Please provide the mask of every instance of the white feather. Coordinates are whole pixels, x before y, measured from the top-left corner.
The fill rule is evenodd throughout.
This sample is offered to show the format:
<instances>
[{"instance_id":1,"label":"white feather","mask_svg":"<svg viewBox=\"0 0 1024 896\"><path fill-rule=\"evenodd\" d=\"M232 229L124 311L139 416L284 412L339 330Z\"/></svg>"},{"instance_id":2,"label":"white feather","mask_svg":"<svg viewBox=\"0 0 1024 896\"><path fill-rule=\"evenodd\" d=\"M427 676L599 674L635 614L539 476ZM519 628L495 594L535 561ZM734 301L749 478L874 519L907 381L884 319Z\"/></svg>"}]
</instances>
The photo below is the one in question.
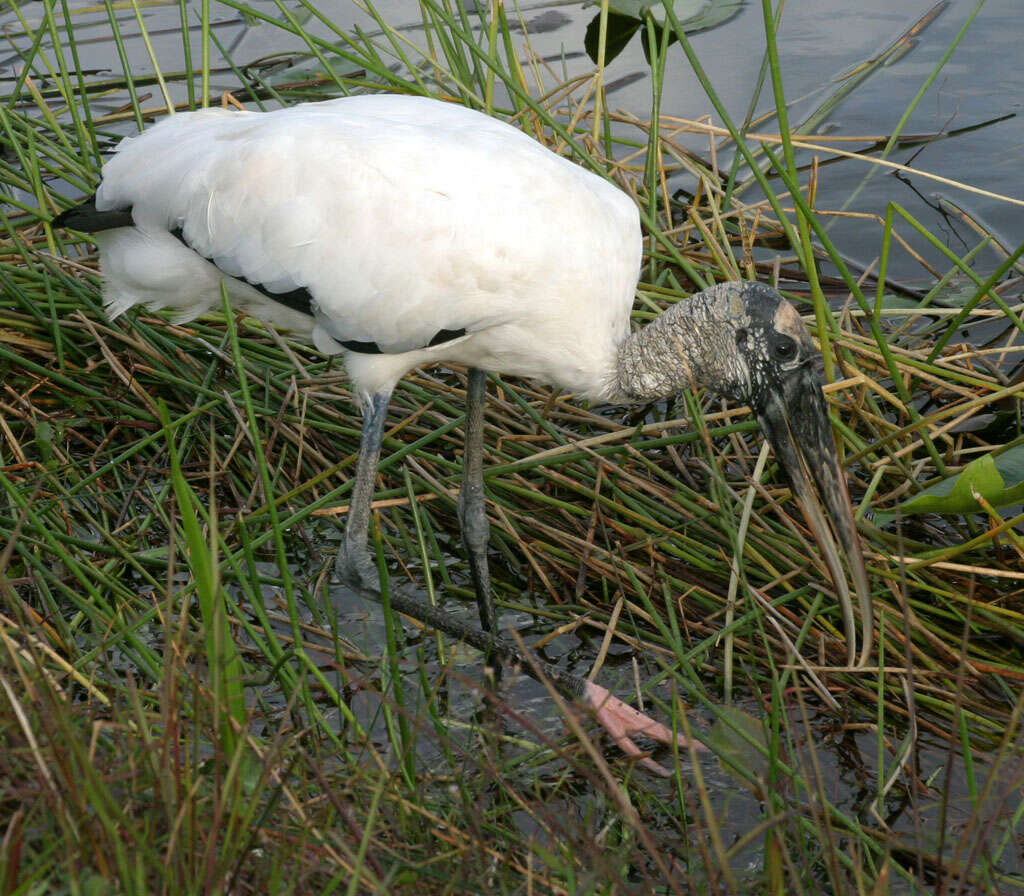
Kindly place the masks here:
<instances>
[{"instance_id":1,"label":"white feather","mask_svg":"<svg viewBox=\"0 0 1024 896\"><path fill-rule=\"evenodd\" d=\"M223 273L280 293L305 286L315 298L316 322L272 302L239 280L230 280L229 294L255 314L304 328L322 350L341 350L341 341L375 342L389 355L345 355L348 368L360 392L388 390L409 368L431 360L446 360L539 379L592 396L605 396L614 378L617 345L626 337L641 253L639 221L634 203L607 181L556 155L514 127L463 107L423 98L373 94L299 106L266 113L208 110L175 115L123 143L104 169L96 200L98 209L131 208L136 226L99 234L111 310L118 313L136 302L174 307L190 317L218 304ZM440 330L464 330L469 334L458 342L424 349ZM179 227L186 241L206 262L168 233Z\"/></svg>"}]
</instances>

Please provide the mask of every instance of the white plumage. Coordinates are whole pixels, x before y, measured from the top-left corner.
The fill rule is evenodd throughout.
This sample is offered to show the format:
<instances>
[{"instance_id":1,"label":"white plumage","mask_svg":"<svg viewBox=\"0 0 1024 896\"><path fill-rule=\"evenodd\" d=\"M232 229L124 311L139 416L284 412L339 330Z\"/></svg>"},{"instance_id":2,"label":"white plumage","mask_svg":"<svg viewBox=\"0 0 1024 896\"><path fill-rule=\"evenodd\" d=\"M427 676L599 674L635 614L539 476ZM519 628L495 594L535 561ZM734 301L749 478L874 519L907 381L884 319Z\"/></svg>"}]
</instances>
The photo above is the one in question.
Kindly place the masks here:
<instances>
[{"instance_id":1,"label":"white plumage","mask_svg":"<svg viewBox=\"0 0 1024 896\"><path fill-rule=\"evenodd\" d=\"M375 342L386 354L347 357L350 374L363 396L388 390L413 366L439 359L536 378L591 397L611 396L616 348L626 336L641 255L641 236L635 203L610 183L549 151L514 127L463 107L420 97L365 95L259 113L212 109L175 115L121 144L105 168L95 204L99 210L131 208L136 226L97 233L104 260L107 302L115 315L138 302L175 308L188 318L220 305L220 282L226 273L279 293L305 286L314 296L316 317L311 337L323 351L340 351L339 341ZM308 321L241 282L228 282L232 300L257 316L294 329L311 329ZM462 342L423 349L439 331L466 329ZM168 233L178 228L192 251Z\"/></svg>"},{"instance_id":2,"label":"white plumage","mask_svg":"<svg viewBox=\"0 0 1024 896\"><path fill-rule=\"evenodd\" d=\"M857 659L853 607L835 538L845 553L861 604L862 663L871 651L871 597L846 488L813 364L815 349L797 312L773 290L756 283L720 284L670 308L649 325L631 334L629 320L641 258L641 235L636 205L611 183L552 153L514 127L459 106L422 98L374 94L261 113L209 110L174 115L121 145L105 167L96 198L60 215L54 223L91 232L101 249L108 307L115 316L138 302L173 309L186 319L220 305L223 282L233 303L259 318L307 333L323 352L341 353L363 406L363 434L338 572L344 581L365 591L376 589L376 569L367 552L367 531L388 401L395 384L411 367L445 360L468 366L466 446L459 512L483 628L494 634L496 622L487 567L487 524L481 467L485 370L536 378L595 399L654 400L698 385L750 404L793 484L841 602L851 665ZM588 681L562 685L588 701L625 751L640 754L627 735L638 730L665 741L673 735ZM496 656L511 657L515 649L495 637L462 631L432 609L393 594L393 605L469 640Z\"/></svg>"}]
</instances>

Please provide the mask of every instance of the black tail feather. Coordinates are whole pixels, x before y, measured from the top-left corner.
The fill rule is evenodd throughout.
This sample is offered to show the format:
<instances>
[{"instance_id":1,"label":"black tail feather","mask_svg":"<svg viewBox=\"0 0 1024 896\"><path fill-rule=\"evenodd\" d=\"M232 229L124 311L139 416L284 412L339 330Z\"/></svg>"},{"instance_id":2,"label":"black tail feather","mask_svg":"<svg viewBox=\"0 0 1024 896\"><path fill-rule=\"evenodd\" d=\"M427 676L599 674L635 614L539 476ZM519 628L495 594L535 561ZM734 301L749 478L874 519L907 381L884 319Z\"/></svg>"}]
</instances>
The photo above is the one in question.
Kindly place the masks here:
<instances>
[{"instance_id":1,"label":"black tail feather","mask_svg":"<svg viewBox=\"0 0 1024 896\"><path fill-rule=\"evenodd\" d=\"M87 233L92 233L134 225L131 208L101 211L96 208L95 194L83 202L60 213L51 222L51 226L67 228Z\"/></svg>"}]
</instances>

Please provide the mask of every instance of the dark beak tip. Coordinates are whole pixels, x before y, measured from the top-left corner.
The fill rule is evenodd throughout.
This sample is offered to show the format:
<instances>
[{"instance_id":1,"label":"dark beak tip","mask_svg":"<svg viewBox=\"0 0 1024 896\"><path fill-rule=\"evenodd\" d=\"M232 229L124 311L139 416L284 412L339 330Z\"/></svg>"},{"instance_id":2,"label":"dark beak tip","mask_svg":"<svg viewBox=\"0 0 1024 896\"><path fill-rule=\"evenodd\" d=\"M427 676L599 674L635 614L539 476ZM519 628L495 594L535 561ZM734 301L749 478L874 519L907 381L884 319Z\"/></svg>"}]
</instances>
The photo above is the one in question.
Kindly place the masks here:
<instances>
[{"instance_id":1,"label":"dark beak tip","mask_svg":"<svg viewBox=\"0 0 1024 896\"><path fill-rule=\"evenodd\" d=\"M786 403L778 393L766 402L758 414L759 423L789 479L794 495L819 546L835 588L842 612L844 628L848 644L848 665L862 668L869 661L873 639L872 599L861 547L846 484L845 472L841 468L820 385L804 375L796 382ZM854 611L853 594L858 605L861 649L858 657L857 615ZM845 557L849 580L839 552Z\"/></svg>"}]
</instances>

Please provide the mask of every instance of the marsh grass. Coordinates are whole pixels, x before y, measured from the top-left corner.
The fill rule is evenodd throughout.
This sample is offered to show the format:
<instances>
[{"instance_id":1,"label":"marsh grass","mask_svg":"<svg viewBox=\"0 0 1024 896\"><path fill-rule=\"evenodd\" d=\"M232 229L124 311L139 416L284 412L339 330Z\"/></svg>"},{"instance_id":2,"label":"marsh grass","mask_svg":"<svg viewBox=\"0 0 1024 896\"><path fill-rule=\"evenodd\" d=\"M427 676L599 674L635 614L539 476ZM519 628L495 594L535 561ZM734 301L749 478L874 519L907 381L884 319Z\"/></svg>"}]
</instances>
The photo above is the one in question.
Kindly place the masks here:
<instances>
[{"instance_id":1,"label":"marsh grass","mask_svg":"<svg viewBox=\"0 0 1024 896\"><path fill-rule=\"evenodd\" d=\"M852 87L843 83L804 124L791 125L768 4L763 89L774 93L775 119L732 121L704 78L715 122L675 119L658 108L666 52L700 63L681 28L642 23L652 71L652 114L636 118L603 98L604 71L570 81L531 51L529 34L502 4L472 15L426 0L416 41L368 8L378 30L341 32L312 6L225 5L309 51L286 72L230 55L207 8L181 7L183 69L162 70L138 4L80 11L53 4L13 42L21 61L0 105L0 221L0 617L2 887L5 892L669 892L1016 892L1021 890L1022 509L981 499L970 513L878 517L977 458L1021 445L1021 252L976 225L978 243L961 257L895 203L862 223L878 232L878 262L856 271L830 238L829 221L848 212L818 208L815 188L832 160L876 169L902 135L865 139L868 150L833 156L838 142L801 136ZM525 703L483 689L478 659L408 623L385 626L390 660L379 662L380 643L352 643L352 609L326 582L359 440L359 419L338 365L252 319L214 314L184 326L144 310L112 324L103 314L92 247L47 226L54 213L95 184L103 148L165 109L218 101L210 84L232 75L237 99L257 107L373 88L435 94L494 112L614 182L637 199L649 237L636 322L720 279L755 276L778 283L815 324L831 381L828 395L858 511L876 603L877 667L850 672L825 574L748 413L698 396L644 409L590 409L544 387L492 377L486 414L486 479L497 595L506 617L552 658L631 691L631 661L652 713L707 742L720 758L660 754L678 773L663 786L593 742L595 728L536 715L548 694L538 685ZM456 538L464 371L415 371L395 392L381 461L375 536L389 588L412 588L469 616L471 591ZM80 71L78 43L100 33L124 67L118 77ZM141 34L155 74L143 78L124 65L126 36ZM920 288L886 277L892 252L921 259ZM996 269L974 268L982 249L1002 254ZM682 135L704 133L710 150L695 154ZM684 172L697 187L685 200L675 192ZM924 259L923 246L945 258L943 269Z\"/></svg>"}]
</instances>

